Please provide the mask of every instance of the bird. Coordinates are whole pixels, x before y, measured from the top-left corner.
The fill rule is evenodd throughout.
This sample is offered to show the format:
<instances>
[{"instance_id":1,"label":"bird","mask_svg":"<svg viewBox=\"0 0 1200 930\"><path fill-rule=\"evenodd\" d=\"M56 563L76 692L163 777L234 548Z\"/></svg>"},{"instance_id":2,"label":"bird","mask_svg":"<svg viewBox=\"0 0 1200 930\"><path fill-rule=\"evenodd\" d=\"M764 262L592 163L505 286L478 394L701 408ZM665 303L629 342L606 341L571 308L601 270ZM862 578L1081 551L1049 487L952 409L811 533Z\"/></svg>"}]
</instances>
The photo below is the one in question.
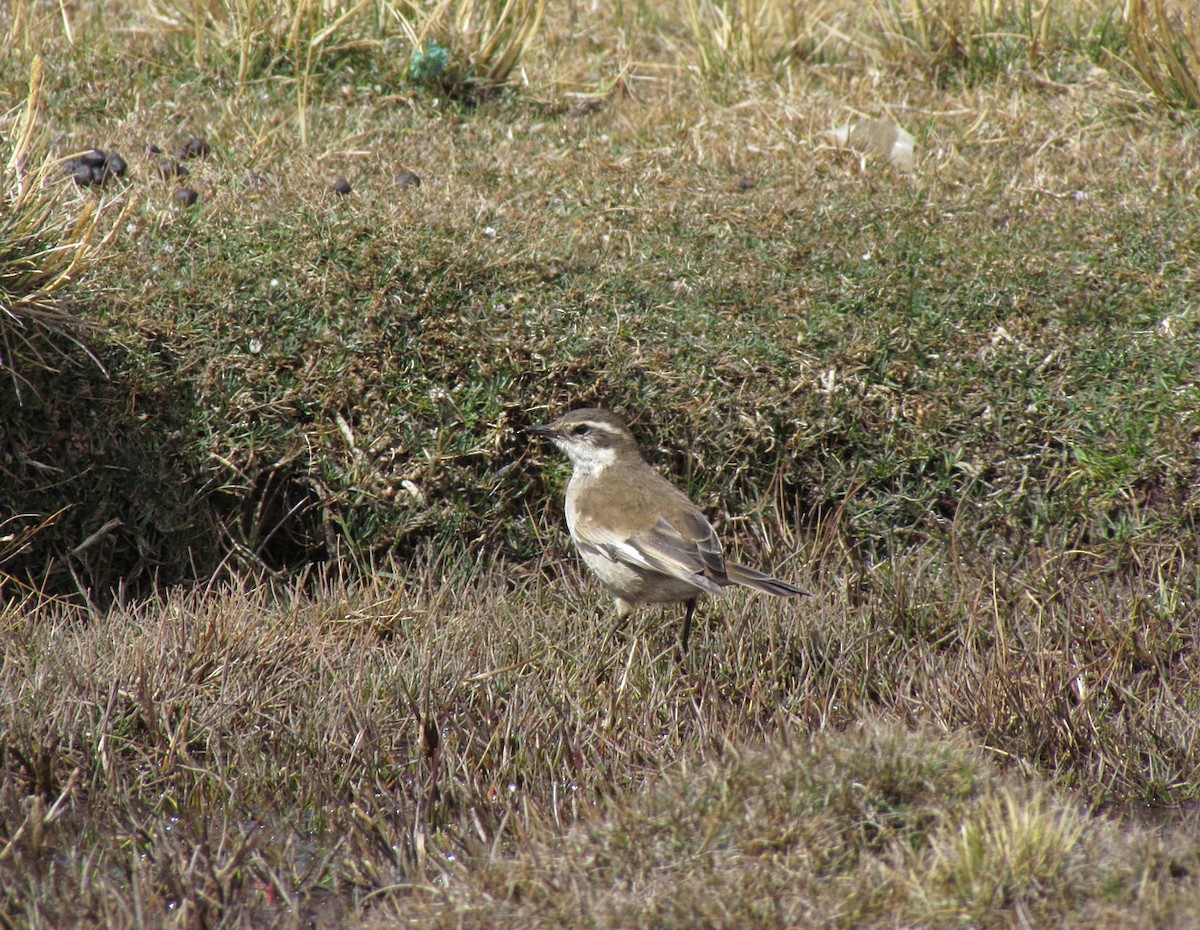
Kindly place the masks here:
<instances>
[{"instance_id":1,"label":"bird","mask_svg":"<svg viewBox=\"0 0 1200 930\"><path fill-rule=\"evenodd\" d=\"M638 605L684 603L685 615L680 639L681 653L686 654L696 603L701 594L726 597L725 589L736 584L782 598L809 594L806 590L749 567L726 560L718 537L702 510L644 459L635 437L621 417L605 409L585 408L572 411L547 424L531 426L530 432L551 441L569 457L573 469L566 489L565 514L570 535L585 563L614 597L619 628Z\"/></svg>"}]
</instances>

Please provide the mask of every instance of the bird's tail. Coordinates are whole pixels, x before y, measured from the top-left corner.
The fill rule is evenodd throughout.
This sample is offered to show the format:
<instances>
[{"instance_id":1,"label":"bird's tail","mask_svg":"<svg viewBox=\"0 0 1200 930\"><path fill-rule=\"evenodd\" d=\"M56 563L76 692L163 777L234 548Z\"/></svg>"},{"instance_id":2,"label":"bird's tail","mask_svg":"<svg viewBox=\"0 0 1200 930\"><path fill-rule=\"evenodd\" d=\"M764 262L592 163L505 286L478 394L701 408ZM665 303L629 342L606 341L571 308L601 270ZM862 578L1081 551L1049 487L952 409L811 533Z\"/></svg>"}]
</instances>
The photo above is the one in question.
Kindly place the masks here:
<instances>
[{"instance_id":1,"label":"bird's tail","mask_svg":"<svg viewBox=\"0 0 1200 930\"><path fill-rule=\"evenodd\" d=\"M731 563L727 563L725 567L727 576L729 580L764 593L780 597L790 597L802 595L811 595L808 591L786 582L772 577L749 567Z\"/></svg>"}]
</instances>

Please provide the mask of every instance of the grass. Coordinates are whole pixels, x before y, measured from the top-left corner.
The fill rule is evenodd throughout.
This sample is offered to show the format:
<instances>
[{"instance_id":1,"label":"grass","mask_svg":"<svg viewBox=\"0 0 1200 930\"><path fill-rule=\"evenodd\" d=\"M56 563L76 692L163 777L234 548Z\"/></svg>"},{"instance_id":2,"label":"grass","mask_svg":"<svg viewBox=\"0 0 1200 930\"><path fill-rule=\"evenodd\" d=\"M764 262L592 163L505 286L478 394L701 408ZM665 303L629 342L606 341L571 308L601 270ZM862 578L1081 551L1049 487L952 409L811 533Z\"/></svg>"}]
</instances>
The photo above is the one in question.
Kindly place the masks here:
<instances>
[{"instance_id":1,"label":"grass","mask_svg":"<svg viewBox=\"0 0 1200 930\"><path fill-rule=\"evenodd\" d=\"M1137 73L1156 96L1171 107L1194 110L1200 103L1200 22L1193 11L1182 5L1168 3L1164 0L1137 0L1127 5L1126 16L1130 24L1130 58Z\"/></svg>"},{"instance_id":2,"label":"grass","mask_svg":"<svg viewBox=\"0 0 1200 930\"><path fill-rule=\"evenodd\" d=\"M27 105L2 117L6 164L19 165L17 139L48 139L34 209L5 254L54 260L43 325L21 328L20 379L0 395L0 917L6 925L442 926L719 925L1186 927L1197 921L1197 429L1195 133L1184 97L1153 84L1168 25L1103 4L823 4L804 13L773 3L584 6L463 4L342 6L322 20L310 4L267 22L260 6L155 6L125 0L105 14L19 3L4 14L0 86ZM733 551L815 592L797 606L748 599L702 606L694 654L681 666L672 656L677 616L646 610L614 637L608 604L571 555L560 512L566 464L523 432L564 409L596 402L628 413L651 458L707 506ZM911 168L832 142L827 131L864 119L902 126L916 141ZM125 154L129 179L83 190L55 172L55 159L96 145ZM172 151L194 134L212 146L183 180L161 180L146 144ZM174 200L184 182L200 195L191 209Z\"/></svg>"},{"instance_id":3,"label":"grass","mask_svg":"<svg viewBox=\"0 0 1200 930\"><path fill-rule=\"evenodd\" d=\"M1126 35L1136 37L1144 26L1134 19L1131 30L1121 29L1122 11L1117 5L1091 0L1078 0L1066 4L1015 2L1011 0L943 0L937 3L920 0L877 0L872 4L886 58L923 69L935 82L979 81L1029 66L1044 67L1066 51L1071 55L1082 52L1097 59L1120 48Z\"/></svg>"},{"instance_id":4,"label":"grass","mask_svg":"<svg viewBox=\"0 0 1200 930\"><path fill-rule=\"evenodd\" d=\"M105 238L99 231L101 222L98 210L88 207L69 220L56 210L55 199L44 190L49 176L61 170L60 161L47 155L44 139L42 92L45 68L40 58L34 57L23 104L10 114L11 136L7 160L3 167L3 191L0 195L0 240L5 244L0 259L0 365L12 379L12 392L21 399L26 381L22 369L26 364L49 369L65 351L64 342L86 353L86 348L77 337L96 328L87 320L63 308L57 301L58 293L69 287L79 270L95 263L104 252Z\"/></svg>"},{"instance_id":5,"label":"grass","mask_svg":"<svg viewBox=\"0 0 1200 930\"><path fill-rule=\"evenodd\" d=\"M1145 820L1127 807L1134 780L1151 774L1125 756L1166 758L1165 742L1194 743L1195 707L1182 707L1189 659L1160 660L1160 672L1129 673L1032 638L1073 616L1062 597L1035 619L993 605L994 621L963 630L921 608L935 580L911 565L903 618L888 585L852 592L825 581L804 612L758 601L710 608L695 651L683 668L670 659L677 630L648 611L615 640L595 606L599 591L572 578L506 572L428 558L358 583L314 577L304 586L257 585L182 592L87 619L63 604L11 604L4 617L3 900L6 923L128 926L158 923L294 926L304 923L547 926L707 921L753 926L811 922L1006 925L1018 916L1070 926L1185 926L1197 913L1195 807ZM1195 771L1169 773L1175 798L1187 796ZM1178 763L1195 764L1182 744Z\"/></svg>"}]
</instances>

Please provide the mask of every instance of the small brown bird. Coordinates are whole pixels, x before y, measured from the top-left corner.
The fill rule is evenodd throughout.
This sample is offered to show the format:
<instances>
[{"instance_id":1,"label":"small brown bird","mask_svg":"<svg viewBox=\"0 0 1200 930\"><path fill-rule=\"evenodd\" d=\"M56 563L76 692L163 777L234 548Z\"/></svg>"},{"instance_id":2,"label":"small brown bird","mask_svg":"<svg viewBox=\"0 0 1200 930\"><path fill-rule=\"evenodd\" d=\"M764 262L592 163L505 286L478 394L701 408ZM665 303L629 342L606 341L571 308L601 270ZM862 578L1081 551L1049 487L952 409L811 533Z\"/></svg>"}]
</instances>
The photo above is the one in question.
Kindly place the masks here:
<instances>
[{"instance_id":1,"label":"small brown bird","mask_svg":"<svg viewBox=\"0 0 1200 930\"><path fill-rule=\"evenodd\" d=\"M748 567L725 561L720 543L702 511L643 459L634 436L620 417L603 409L588 408L572 411L548 425L531 427L533 433L551 440L570 457L573 468L566 494L565 512L570 534L585 562L615 598L618 622L623 622L638 604L684 602L686 609L680 648L686 653L697 598L703 593L724 597L726 587L736 584L783 598L806 594L805 590Z\"/></svg>"}]
</instances>

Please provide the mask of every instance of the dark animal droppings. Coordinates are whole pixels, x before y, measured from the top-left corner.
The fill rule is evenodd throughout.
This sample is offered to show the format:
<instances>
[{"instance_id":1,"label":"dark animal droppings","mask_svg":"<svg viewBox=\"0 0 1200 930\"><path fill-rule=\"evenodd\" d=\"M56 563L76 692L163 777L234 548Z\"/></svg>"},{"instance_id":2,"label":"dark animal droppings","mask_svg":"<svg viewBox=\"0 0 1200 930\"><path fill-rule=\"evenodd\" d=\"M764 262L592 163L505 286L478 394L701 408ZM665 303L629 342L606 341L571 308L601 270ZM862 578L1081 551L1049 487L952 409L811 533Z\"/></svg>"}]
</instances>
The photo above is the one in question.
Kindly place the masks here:
<instances>
[{"instance_id":1,"label":"dark animal droppings","mask_svg":"<svg viewBox=\"0 0 1200 930\"><path fill-rule=\"evenodd\" d=\"M210 146L204 138L200 137L192 137L185 143L181 147L178 153L178 157L183 158L191 158L207 156L210 152Z\"/></svg>"}]
</instances>

